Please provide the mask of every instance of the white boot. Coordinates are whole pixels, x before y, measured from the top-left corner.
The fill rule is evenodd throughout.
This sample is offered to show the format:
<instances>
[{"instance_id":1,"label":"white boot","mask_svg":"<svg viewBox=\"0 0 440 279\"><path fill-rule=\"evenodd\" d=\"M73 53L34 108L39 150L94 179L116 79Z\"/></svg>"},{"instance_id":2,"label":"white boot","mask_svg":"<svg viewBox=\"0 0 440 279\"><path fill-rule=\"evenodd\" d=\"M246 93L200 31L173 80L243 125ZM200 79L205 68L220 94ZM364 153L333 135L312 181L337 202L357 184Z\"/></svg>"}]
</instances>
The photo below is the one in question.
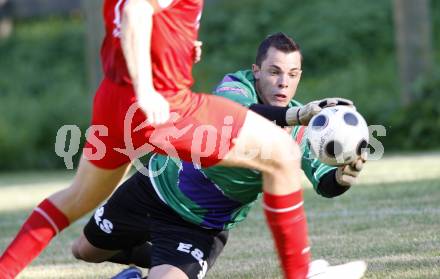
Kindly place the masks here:
<instances>
[{"instance_id":1,"label":"white boot","mask_svg":"<svg viewBox=\"0 0 440 279\"><path fill-rule=\"evenodd\" d=\"M362 278L367 268L366 262L362 261L357 261L349 262L345 264L330 266L328 262L322 259L320 260L316 260L310 263L309 267L309 271L307 277L309 279L358 279Z\"/></svg>"}]
</instances>

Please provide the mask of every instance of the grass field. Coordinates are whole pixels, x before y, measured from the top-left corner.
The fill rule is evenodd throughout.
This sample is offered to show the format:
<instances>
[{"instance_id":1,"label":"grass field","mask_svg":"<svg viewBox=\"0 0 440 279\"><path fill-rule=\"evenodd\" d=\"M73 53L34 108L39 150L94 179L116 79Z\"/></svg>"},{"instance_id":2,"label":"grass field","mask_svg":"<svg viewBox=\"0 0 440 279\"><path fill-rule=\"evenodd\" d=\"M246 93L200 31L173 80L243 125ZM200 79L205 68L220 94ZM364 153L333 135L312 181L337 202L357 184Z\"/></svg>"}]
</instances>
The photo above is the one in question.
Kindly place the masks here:
<instances>
[{"instance_id":1,"label":"grass field","mask_svg":"<svg viewBox=\"0 0 440 279\"><path fill-rule=\"evenodd\" d=\"M354 259L365 259L369 265L366 278L440 278L440 153L392 156L377 161L368 162L362 175L359 184L341 197L332 200L318 197L309 186L305 192L305 202L308 215L310 236L314 258L324 258L335 264ZM230 279L258 278L265 279L280 278L271 240L267 230L260 205L258 205L243 224L231 232L228 245L207 278ZM56 173L24 173L0 175L0 251L4 249L28 214L32 207L48 194L67 185L73 172L58 172ZM73 240L80 232L88 218L83 218L61 234L37 260L21 274L18 278L108 278L124 267L116 264L88 264L77 261L70 255L70 246Z\"/></svg>"}]
</instances>

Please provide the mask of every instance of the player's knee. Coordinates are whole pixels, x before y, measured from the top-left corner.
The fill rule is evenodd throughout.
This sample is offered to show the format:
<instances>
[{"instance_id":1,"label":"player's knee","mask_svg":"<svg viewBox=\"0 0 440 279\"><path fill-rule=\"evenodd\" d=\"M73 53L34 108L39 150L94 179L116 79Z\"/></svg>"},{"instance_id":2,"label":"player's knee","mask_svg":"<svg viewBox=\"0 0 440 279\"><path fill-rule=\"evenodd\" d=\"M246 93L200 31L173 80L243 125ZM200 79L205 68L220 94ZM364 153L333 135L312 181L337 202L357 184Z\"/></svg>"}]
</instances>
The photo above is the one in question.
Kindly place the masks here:
<instances>
[{"instance_id":1,"label":"player's knee","mask_svg":"<svg viewBox=\"0 0 440 279\"><path fill-rule=\"evenodd\" d=\"M83 251L79 250L73 250L72 248L72 253L74 257L78 260L80 260L91 263L101 263L105 261L102 259L96 258L90 255L89 255Z\"/></svg>"},{"instance_id":2,"label":"player's knee","mask_svg":"<svg viewBox=\"0 0 440 279\"><path fill-rule=\"evenodd\" d=\"M80 260L82 259L81 256L79 247L78 242L79 241L75 241L71 248L72 255L77 259Z\"/></svg>"},{"instance_id":3,"label":"player's knee","mask_svg":"<svg viewBox=\"0 0 440 279\"><path fill-rule=\"evenodd\" d=\"M105 260L100 259L97 257L92 253L88 253L87 249L86 249L81 245L81 241L78 239L77 239L72 246L71 252L76 259L81 260L86 262L95 263L100 263L104 261Z\"/></svg>"}]
</instances>

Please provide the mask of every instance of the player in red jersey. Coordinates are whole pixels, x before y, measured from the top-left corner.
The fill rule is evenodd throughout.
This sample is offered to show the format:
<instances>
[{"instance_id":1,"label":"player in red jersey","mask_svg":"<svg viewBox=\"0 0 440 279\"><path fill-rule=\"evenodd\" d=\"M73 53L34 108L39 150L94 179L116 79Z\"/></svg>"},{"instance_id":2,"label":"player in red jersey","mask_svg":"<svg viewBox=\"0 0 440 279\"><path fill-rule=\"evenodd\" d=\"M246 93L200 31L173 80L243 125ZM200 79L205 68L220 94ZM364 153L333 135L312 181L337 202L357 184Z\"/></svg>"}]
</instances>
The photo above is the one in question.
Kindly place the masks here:
<instances>
[{"instance_id":1,"label":"player in red jersey","mask_svg":"<svg viewBox=\"0 0 440 279\"><path fill-rule=\"evenodd\" d=\"M132 160L146 152L157 152L190 160L203 166L218 164L251 168L262 171L265 211L269 225L272 231L286 279L306 278L310 259L306 225L300 184L300 154L298 146L283 130L255 113L221 97L193 93L190 89L193 82L191 72L194 56L194 48L203 2L199 0L105 0L104 7L106 34L101 52L105 76L97 92L94 100L92 124L95 129L89 136L75 177L70 187L53 194L36 207L0 259L0 278L13 278L37 256L57 233L94 208L112 192L126 172ZM185 278L183 273L177 276L171 265L153 267L148 278ZM289 120L298 124L306 124L316 111L305 105ZM289 79L289 73L283 73L281 79ZM284 81L279 87L280 92L287 85Z\"/></svg>"}]
</instances>

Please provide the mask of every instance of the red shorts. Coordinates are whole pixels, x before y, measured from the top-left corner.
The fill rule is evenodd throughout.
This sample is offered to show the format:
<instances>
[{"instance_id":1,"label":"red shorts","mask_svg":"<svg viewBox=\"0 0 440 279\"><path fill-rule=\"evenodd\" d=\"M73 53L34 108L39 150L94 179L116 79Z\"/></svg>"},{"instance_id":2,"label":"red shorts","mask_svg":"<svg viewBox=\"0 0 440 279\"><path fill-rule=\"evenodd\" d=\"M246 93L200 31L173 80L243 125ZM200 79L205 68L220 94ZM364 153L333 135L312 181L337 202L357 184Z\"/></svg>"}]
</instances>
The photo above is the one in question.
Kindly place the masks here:
<instances>
[{"instance_id":1,"label":"red shorts","mask_svg":"<svg viewBox=\"0 0 440 279\"><path fill-rule=\"evenodd\" d=\"M189 92L175 95L167 98L170 103L172 120L162 125L154 127L146 123L146 116L137 106L135 94L131 85L123 85L117 84L105 78L97 91L94 99L92 125L88 132L87 141L83 150L84 156L95 165L101 168L112 169L134 160L150 152L154 152L175 157L206 167L217 164L233 146L232 140L237 137L246 117L247 109L240 105L225 98L207 94Z\"/></svg>"}]
</instances>

